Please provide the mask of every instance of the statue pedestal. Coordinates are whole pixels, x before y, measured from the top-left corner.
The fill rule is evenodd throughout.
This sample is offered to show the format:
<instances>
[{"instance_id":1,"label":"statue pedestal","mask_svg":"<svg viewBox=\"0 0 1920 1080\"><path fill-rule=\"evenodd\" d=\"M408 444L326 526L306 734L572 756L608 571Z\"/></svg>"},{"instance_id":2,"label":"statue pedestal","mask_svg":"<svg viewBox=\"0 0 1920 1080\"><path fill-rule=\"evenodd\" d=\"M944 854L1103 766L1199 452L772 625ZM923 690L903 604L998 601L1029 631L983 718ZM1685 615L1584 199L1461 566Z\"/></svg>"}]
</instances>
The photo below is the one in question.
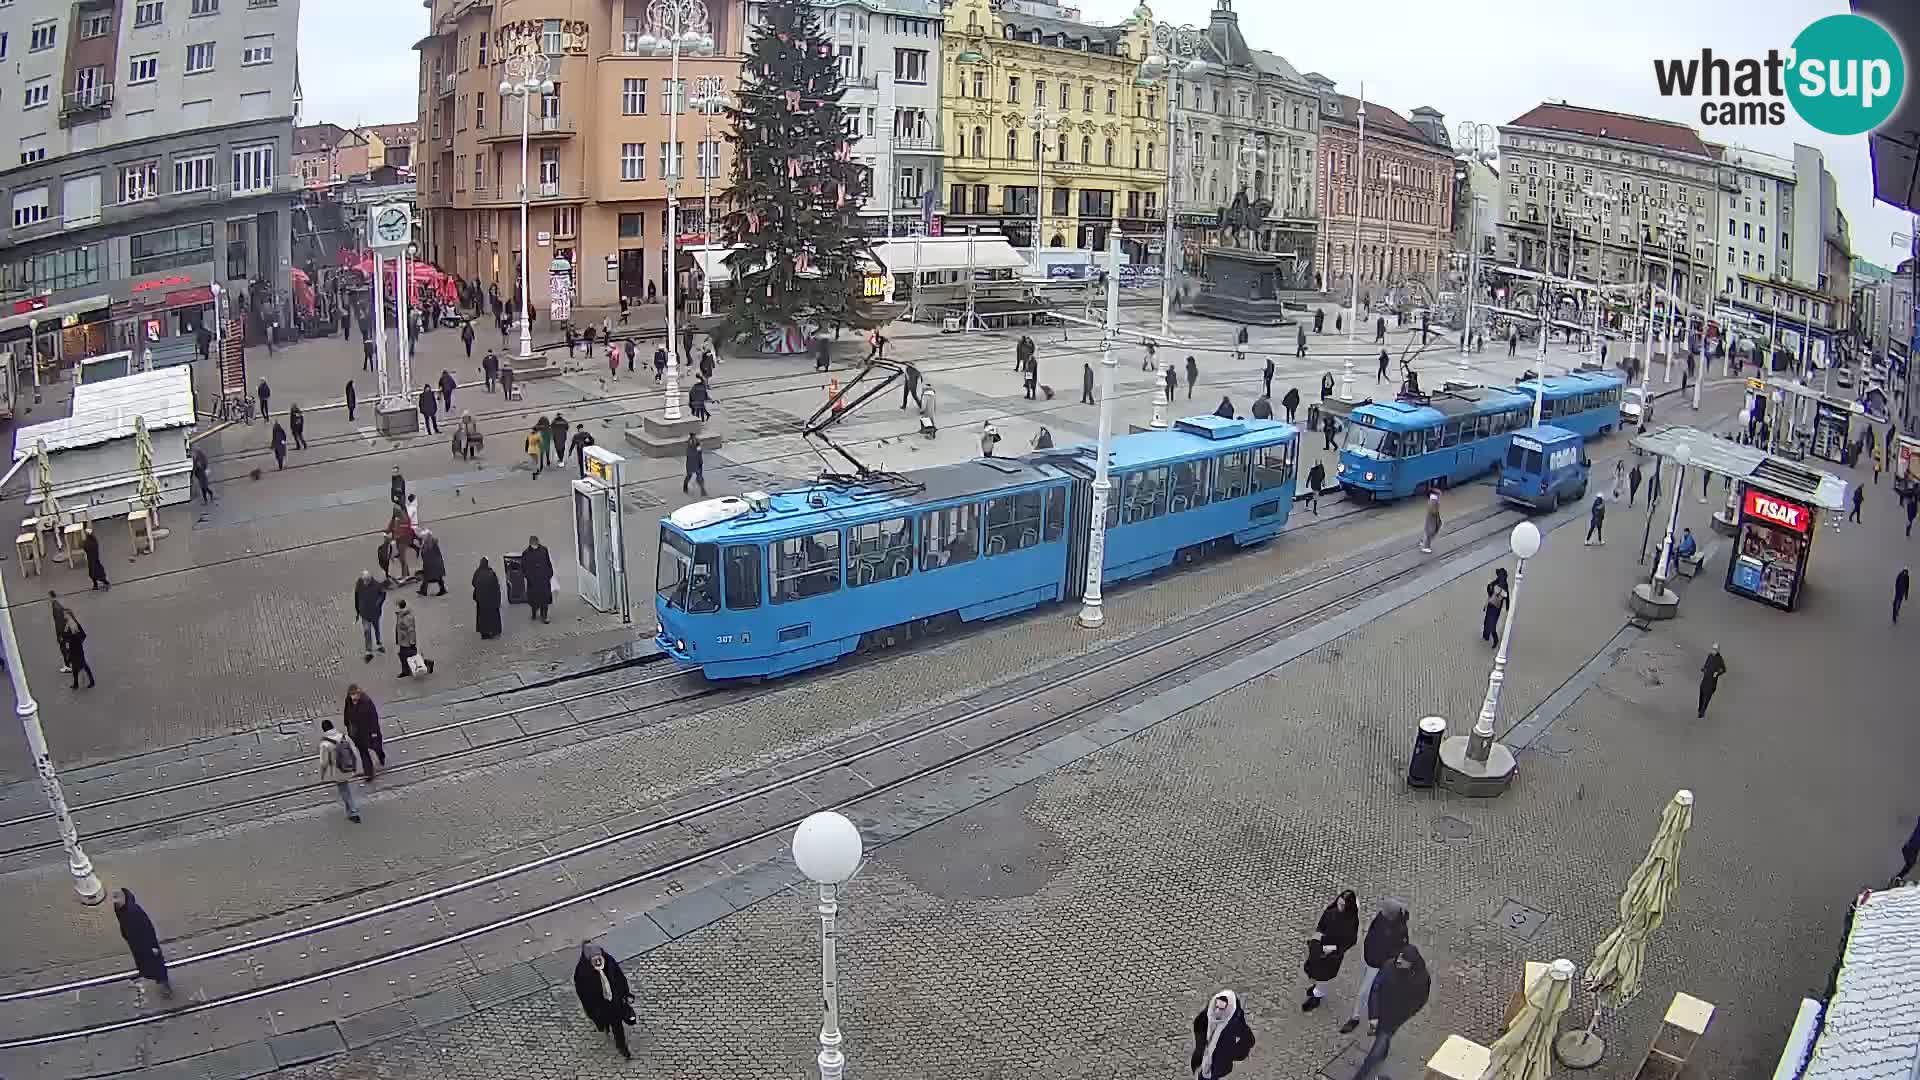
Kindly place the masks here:
<instances>
[{"instance_id":1,"label":"statue pedestal","mask_svg":"<svg viewBox=\"0 0 1920 1080\"><path fill-rule=\"evenodd\" d=\"M1245 324L1268 326L1285 326L1294 323L1282 298L1282 274L1293 265L1291 256L1272 253L1221 247L1207 247L1202 250L1203 275L1211 282L1211 288L1189 295L1186 306L1189 313Z\"/></svg>"}]
</instances>

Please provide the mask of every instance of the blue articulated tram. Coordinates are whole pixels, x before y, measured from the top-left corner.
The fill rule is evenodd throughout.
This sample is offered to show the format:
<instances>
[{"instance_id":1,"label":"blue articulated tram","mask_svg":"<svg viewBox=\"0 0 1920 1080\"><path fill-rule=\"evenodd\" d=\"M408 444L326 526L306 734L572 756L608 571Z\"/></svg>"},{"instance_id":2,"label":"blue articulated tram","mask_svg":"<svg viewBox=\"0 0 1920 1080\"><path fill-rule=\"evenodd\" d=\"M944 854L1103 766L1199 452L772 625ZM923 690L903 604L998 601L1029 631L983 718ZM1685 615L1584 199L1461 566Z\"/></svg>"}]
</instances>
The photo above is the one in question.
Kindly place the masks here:
<instances>
[{"instance_id":1,"label":"blue articulated tram","mask_svg":"<svg viewBox=\"0 0 1920 1080\"><path fill-rule=\"evenodd\" d=\"M1083 444L1016 458L986 458L906 473L827 482L800 490L704 500L681 508L662 520L657 580L658 644L672 659L717 680L779 676L834 662L848 653L896 644L953 627L1082 597L1088 563L1095 448ZM1111 583L1147 575L1218 546L1263 543L1284 527L1294 498L1298 429L1283 422L1205 417L1178 420L1172 429L1113 438L1102 581Z\"/></svg>"},{"instance_id":2,"label":"blue articulated tram","mask_svg":"<svg viewBox=\"0 0 1920 1080\"><path fill-rule=\"evenodd\" d=\"M1497 469L1506 457L1512 433L1531 425L1535 392L1541 392L1542 423L1591 437L1618 429L1623 379L1615 374L1579 371L1569 375L1522 381L1513 388L1465 387L1452 384L1431 396L1364 403L1349 415L1336 480L1349 494L1384 502L1464 483Z\"/></svg>"}]
</instances>

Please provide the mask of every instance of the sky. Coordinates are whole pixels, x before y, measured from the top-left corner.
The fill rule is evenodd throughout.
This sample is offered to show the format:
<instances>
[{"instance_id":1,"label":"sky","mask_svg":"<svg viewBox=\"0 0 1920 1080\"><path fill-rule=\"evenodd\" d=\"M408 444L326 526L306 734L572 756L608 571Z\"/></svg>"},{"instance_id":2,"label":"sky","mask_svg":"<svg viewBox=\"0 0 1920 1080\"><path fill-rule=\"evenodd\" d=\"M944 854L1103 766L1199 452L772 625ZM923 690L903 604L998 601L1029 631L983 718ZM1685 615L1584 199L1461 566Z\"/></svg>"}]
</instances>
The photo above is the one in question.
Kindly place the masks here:
<instances>
[{"instance_id":1,"label":"sky","mask_svg":"<svg viewBox=\"0 0 1920 1080\"><path fill-rule=\"evenodd\" d=\"M1364 80L1366 97L1404 114L1425 104L1443 112L1450 133L1466 120L1499 126L1546 100L1627 112L1690 124L1708 138L1791 158L1795 141L1823 149L1849 223L1854 253L1891 268L1902 257L1889 238L1911 228L1907 215L1873 200L1866 136L1830 137L1802 124L1789 107L1784 127L1702 128L1697 103L1658 95L1651 62L1658 57L1697 56L1703 46L1729 57L1759 57L1769 48L1786 49L1807 23L1849 8L1837 0L1625 0L1539 4L1464 0L1450 4L1424 0L1366 0L1342 3L1236 0L1242 33L1251 46L1279 52L1302 71L1317 71L1335 80L1341 93L1357 95ZM412 45L427 30L427 12L416 0L312 0L302 5L300 54L306 121L351 125L412 120L419 69ZM1214 0L1165 0L1153 10L1157 20L1205 26ZM1089 21L1114 22L1129 16L1138 0L1079 0Z\"/></svg>"}]
</instances>

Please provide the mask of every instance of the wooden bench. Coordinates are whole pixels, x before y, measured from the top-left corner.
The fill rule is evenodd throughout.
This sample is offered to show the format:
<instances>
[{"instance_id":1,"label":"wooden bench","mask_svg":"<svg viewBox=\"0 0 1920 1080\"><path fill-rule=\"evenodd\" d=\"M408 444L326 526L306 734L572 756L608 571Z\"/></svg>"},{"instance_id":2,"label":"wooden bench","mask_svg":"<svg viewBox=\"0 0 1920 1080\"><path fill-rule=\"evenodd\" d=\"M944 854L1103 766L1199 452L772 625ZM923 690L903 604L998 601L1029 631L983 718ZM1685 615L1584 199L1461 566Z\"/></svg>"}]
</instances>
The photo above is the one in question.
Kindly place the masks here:
<instances>
[{"instance_id":1,"label":"wooden bench","mask_svg":"<svg viewBox=\"0 0 1920 1080\"><path fill-rule=\"evenodd\" d=\"M1703 549L1698 549L1692 556L1675 556L1676 569L1680 576L1690 578L1696 577L1706 562L1707 552Z\"/></svg>"}]
</instances>

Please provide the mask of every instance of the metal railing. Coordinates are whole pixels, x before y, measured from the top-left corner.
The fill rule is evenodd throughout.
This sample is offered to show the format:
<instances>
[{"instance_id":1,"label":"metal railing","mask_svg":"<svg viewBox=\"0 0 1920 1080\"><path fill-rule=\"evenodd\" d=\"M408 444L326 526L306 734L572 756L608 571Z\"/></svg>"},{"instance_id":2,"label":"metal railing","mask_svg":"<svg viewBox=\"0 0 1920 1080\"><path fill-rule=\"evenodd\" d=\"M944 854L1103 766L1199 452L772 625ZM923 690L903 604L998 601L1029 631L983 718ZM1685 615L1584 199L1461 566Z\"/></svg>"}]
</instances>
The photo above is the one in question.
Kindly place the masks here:
<instances>
[{"instance_id":1,"label":"metal railing","mask_svg":"<svg viewBox=\"0 0 1920 1080\"><path fill-rule=\"evenodd\" d=\"M923 135L902 136L898 135L894 136L891 143L893 149L897 152L911 153L918 152L939 153L943 151L943 139L937 132Z\"/></svg>"},{"instance_id":2,"label":"metal railing","mask_svg":"<svg viewBox=\"0 0 1920 1080\"><path fill-rule=\"evenodd\" d=\"M65 92L62 97L61 115L65 116L97 109L111 108L114 98L114 84L108 83L88 87L80 88Z\"/></svg>"},{"instance_id":3,"label":"metal railing","mask_svg":"<svg viewBox=\"0 0 1920 1080\"><path fill-rule=\"evenodd\" d=\"M440 96L444 97L453 93L455 89L456 81L456 77L454 73L445 73L440 79L438 91Z\"/></svg>"}]
</instances>

